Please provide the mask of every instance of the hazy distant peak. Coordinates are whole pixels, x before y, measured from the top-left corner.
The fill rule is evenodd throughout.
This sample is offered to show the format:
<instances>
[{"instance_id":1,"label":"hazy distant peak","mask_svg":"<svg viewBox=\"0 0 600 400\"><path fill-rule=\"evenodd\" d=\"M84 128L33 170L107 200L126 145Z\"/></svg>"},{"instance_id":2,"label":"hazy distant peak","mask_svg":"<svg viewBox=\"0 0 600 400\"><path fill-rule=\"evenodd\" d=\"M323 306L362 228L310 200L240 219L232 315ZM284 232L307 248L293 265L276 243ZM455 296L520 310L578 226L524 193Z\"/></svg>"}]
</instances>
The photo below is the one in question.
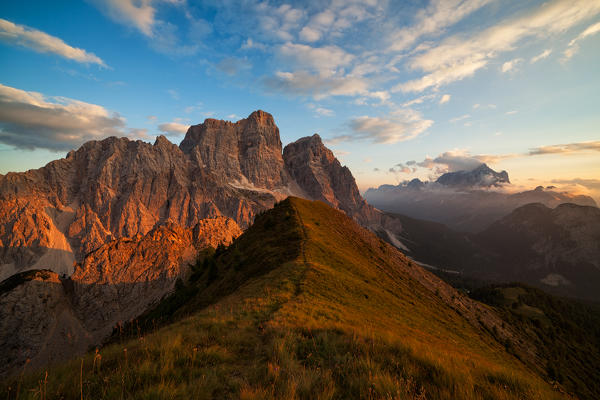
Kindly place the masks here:
<instances>
[{"instance_id":1,"label":"hazy distant peak","mask_svg":"<svg viewBox=\"0 0 600 400\"><path fill-rule=\"evenodd\" d=\"M449 172L442 175L435 181L443 186L464 187L484 187L499 186L510 183L507 171L495 172L484 163L470 171L463 171Z\"/></svg>"}]
</instances>

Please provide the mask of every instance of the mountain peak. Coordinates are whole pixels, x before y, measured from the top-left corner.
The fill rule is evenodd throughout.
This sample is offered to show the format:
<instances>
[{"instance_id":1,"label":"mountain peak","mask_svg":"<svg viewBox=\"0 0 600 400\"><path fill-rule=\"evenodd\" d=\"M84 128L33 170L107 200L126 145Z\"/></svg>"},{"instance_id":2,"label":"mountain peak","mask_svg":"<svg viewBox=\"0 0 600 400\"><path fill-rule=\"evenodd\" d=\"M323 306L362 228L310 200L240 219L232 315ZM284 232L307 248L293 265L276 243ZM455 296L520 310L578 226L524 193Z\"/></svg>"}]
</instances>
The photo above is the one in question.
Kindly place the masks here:
<instances>
[{"instance_id":1,"label":"mountain peak","mask_svg":"<svg viewBox=\"0 0 600 400\"><path fill-rule=\"evenodd\" d=\"M509 184L510 182L507 171L496 172L484 163L483 163L471 171L463 171L449 172L442 175L438 178L436 182L445 186L462 187L483 187L500 186L503 184Z\"/></svg>"},{"instance_id":2,"label":"mountain peak","mask_svg":"<svg viewBox=\"0 0 600 400\"><path fill-rule=\"evenodd\" d=\"M160 135L156 137L154 144L154 146L168 146L173 145L164 135Z\"/></svg>"},{"instance_id":3,"label":"mountain peak","mask_svg":"<svg viewBox=\"0 0 600 400\"><path fill-rule=\"evenodd\" d=\"M287 185L285 177L280 173L283 169L282 146L278 129L271 114L260 110L250 114L247 118L234 122L212 119L207 119L201 124L191 126L180 145L180 149L205 170L215 173L227 182L233 182L250 183L256 186L270 189Z\"/></svg>"},{"instance_id":4,"label":"mountain peak","mask_svg":"<svg viewBox=\"0 0 600 400\"><path fill-rule=\"evenodd\" d=\"M266 125L274 126L275 124L273 116L269 113L262 110L257 110L253 112L244 120L251 121L255 121L259 123L259 124Z\"/></svg>"}]
</instances>

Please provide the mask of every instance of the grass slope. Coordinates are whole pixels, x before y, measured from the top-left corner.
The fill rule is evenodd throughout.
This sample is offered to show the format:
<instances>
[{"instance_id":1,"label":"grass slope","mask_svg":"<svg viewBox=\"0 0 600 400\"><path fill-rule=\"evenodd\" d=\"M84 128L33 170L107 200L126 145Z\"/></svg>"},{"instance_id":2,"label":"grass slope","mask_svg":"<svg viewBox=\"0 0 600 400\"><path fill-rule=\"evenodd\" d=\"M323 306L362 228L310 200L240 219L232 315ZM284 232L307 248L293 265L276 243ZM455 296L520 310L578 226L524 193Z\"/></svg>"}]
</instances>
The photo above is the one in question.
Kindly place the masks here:
<instances>
[{"instance_id":1,"label":"grass slope","mask_svg":"<svg viewBox=\"0 0 600 400\"><path fill-rule=\"evenodd\" d=\"M512 356L485 331L475 327L446 304L440 297L413 278L409 268L417 268L396 250L356 224L342 213L322 203L290 198L257 218L254 225L227 249L219 248L214 255L208 254L195 267L189 284L179 284L176 293L140 319L139 333L133 338L123 338L80 359L39 372L26 373L7 382L2 388L6 398L136 398L145 399L230 398L253 399L548 399L565 398ZM147 326L158 317L163 326L147 333Z\"/></svg>"}]
</instances>

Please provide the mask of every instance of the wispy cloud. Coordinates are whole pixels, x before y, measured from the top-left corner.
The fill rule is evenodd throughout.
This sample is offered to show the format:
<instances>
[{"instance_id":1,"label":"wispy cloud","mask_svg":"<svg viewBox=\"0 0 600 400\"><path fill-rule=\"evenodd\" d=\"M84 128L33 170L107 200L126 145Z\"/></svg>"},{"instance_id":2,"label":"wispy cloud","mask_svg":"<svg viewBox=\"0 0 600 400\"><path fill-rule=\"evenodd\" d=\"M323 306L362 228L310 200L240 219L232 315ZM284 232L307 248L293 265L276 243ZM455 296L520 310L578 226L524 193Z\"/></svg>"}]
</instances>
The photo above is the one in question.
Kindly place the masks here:
<instances>
[{"instance_id":1,"label":"wispy cloud","mask_svg":"<svg viewBox=\"0 0 600 400\"><path fill-rule=\"evenodd\" d=\"M499 54L514 49L519 42L527 38L536 39L550 35L563 32L577 24L600 13L600 2L585 0L555 0L522 17L510 19L485 30L468 36L457 35L446 38L441 43L426 47L411 58L408 65L411 69L425 72L425 76L396 85L395 89L407 92L418 92L430 88L436 88L471 76L477 71L487 66L489 62Z\"/></svg>"},{"instance_id":2,"label":"wispy cloud","mask_svg":"<svg viewBox=\"0 0 600 400\"><path fill-rule=\"evenodd\" d=\"M311 96L318 100L330 96L348 96L367 95L369 86L366 79L348 76L334 76L311 73L307 71L287 72L277 71L274 76L265 78L264 82L267 88L276 91L294 95Z\"/></svg>"},{"instance_id":3,"label":"wispy cloud","mask_svg":"<svg viewBox=\"0 0 600 400\"><path fill-rule=\"evenodd\" d=\"M23 46L42 53L52 53L71 60L86 64L96 64L106 68L107 66L104 61L93 53L68 45L62 40L46 33L23 25L19 25L4 19L0 19L0 40L6 43Z\"/></svg>"},{"instance_id":4,"label":"wispy cloud","mask_svg":"<svg viewBox=\"0 0 600 400\"><path fill-rule=\"evenodd\" d=\"M593 189L600 191L600 179L588 179L578 178L574 178L572 179L554 179L551 181L552 183L563 184L577 184Z\"/></svg>"},{"instance_id":5,"label":"wispy cloud","mask_svg":"<svg viewBox=\"0 0 600 400\"><path fill-rule=\"evenodd\" d=\"M400 51L405 50L412 46L423 36L437 34L441 32L446 28L453 25L492 1L493 0L433 0L426 9L421 10L417 15L412 26L404 27L397 30L392 33L389 38L391 44L389 50Z\"/></svg>"},{"instance_id":6,"label":"wispy cloud","mask_svg":"<svg viewBox=\"0 0 600 400\"><path fill-rule=\"evenodd\" d=\"M49 97L37 92L26 91L6 86L0 84L0 142L9 145L19 148L30 149L41 148L53 150L68 150L78 147L86 141L100 139L111 135L124 136L125 120L119 114L110 112L101 106L63 97Z\"/></svg>"},{"instance_id":7,"label":"wispy cloud","mask_svg":"<svg viewBox=\"0 0 600 400\"><path fill-rule=\"evenodd\" d=\"M368 140L374 143L394 143L409 140L418 136L424 132L433 124L432 120L424 119L420 112L409 109L402 109L392 112L388 118L380 117L360 116L349 121L348 126L350 133L334 137L328 142L335 143L346 141Z\"/></svg>"},{"instance_id":8,"label":"wispy cloud","mask_svg":"<svg viewBox=\"0 0 600 400\"><path fill-rule=\"evenodd\" d=\"M565 144L542 146L530 149L528 153L530 155L560 154L565 154L585 152L591 151L594 152L600 152L600 141L590 141L586 142L580 142Z\"/></svg>"},{"instance_id":9,"label":"wispy cloud","mask_svg":"<svg viewBox=\"0 0 600 400\"><path fill-rule=\"evenodd\" d=\"M570 41L567 48L563 53L564 56L563 61L567 60L574 56L578 52L579 48L578 43L582 40L590 36L597 34L600 30L600 21L588 27L581 33L577 37Z\"/></svg>"},{"instance_id":10,"label":"wispy cloud","mask_svg":"<svg viewBox=\"0 0 600 400\"><path fill-rule=\"evenodd\" d=\"M445 94L440 98L439 103L441 105L449 102L451 98L451 95L447 94Z\"/></svg>"},{"instance_id":11,"label":"wispy cloud","mask_svg":"<svg viewBox=\"0 0 600 400\"><path fill-rule=\"evenodd\" d=\"M291 61L296 66L301 69L306 68L326 73L331 71L332 72L351 63L354 58L353 55L336 46L311 47L307 45L290 43L287 43L279 47L278 51L279 55Z\"/></svg>"},{"instance_id":12,"label":"wispy cloud","mask_svg":"<svg viewBox=\"0 0 600 400\"><path fill-rule=\"evenodd\" d=\"M513 72L515 71L517 67L523 60L522 58L516 58L509 61L503 63L501 67L501 71L504 73Z\"/></svg>"},{"instance_id":13,"label":"wispy cloud","mask_svg":"<svg viewBox=\"0 0 600 400\"><path fill-rule=\"evenodd\" d=\"M111 19L126 26L130 26L139 31L150 38L154 35L153 28L156 22L155 16L157 11L152 4L152 0L89 0Z\"/></svg>"},{"instance_id":14,"label":"wispy cloud","mask_svg":"<svg viewBox=\"0 0 600 400\"><path fill-rule=\"evenodd\" d=\"M467 119L471 117L470 114L466 114L456 117L453 118L449 120L449 122L454 123Z\"/></svg>"},{"instance_id":15,"label":"wispy cloud","mask_svg":"<svg viewBox=\"0 0 600 400\"><path fill-rule=\"evenodd\" d=\"M531 58L530 63L533 64L539 61L548 57L552 52L552 50L550 49L546 49L541 53Z\"/></svg>"},{"instance_id":16,"label":"wispy cloud","mask_svg":"<svg viewBox=\"0 0 600 400\"><path fill-rule=\"evenodd\" d=\"M310 103L306 106L310 109L314 111L316 115L330 117L335 115L335 113L333 110L311 103Z\"/></svg>"},{"instance_id":17,"label":"wispy cloud","mask_svg":"<svg viewBox=\"0 0 600 400\"><path fill-rule=\"evenodd\" d=\"M187 56L196 54L200 47L199 43L202 37L212 29L203 21L194 19L188 9L186 1L168 0L87 0L98 8L107 17L116 22L139 32L147 38L149 46L158 52L174 56ZM156 5L161 3L180 8L189 23L188 30L188 37L191 43L182 45L179 35L179 27L173 23L157 18L157 9Z\"/></svg>"}]
</instances>

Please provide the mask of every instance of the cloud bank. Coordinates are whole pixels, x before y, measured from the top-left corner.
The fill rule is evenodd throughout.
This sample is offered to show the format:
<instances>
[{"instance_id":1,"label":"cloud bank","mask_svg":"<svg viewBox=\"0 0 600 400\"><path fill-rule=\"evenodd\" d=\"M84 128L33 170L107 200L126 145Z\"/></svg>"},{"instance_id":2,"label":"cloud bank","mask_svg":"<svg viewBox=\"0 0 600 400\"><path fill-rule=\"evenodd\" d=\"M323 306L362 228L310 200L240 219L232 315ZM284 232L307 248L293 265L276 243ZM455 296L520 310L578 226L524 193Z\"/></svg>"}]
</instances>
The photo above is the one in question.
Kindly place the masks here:
<instances>
[{"instance_id":1,"label":"cloud bank","mask_svg":"<svg viewBox=\"0 0 600 400\"><path fill-rule=\"evenodd\" d=\"M48 97L36 92L25 91L0 84L0 142L18 148L33 150L37 148L47 149L55 151L70 150L78 147L86 141L100 139L110 136L124 136L125 121L119 114L110 112L101 106L63 97Z\"/></svg>"}]
</instances>

